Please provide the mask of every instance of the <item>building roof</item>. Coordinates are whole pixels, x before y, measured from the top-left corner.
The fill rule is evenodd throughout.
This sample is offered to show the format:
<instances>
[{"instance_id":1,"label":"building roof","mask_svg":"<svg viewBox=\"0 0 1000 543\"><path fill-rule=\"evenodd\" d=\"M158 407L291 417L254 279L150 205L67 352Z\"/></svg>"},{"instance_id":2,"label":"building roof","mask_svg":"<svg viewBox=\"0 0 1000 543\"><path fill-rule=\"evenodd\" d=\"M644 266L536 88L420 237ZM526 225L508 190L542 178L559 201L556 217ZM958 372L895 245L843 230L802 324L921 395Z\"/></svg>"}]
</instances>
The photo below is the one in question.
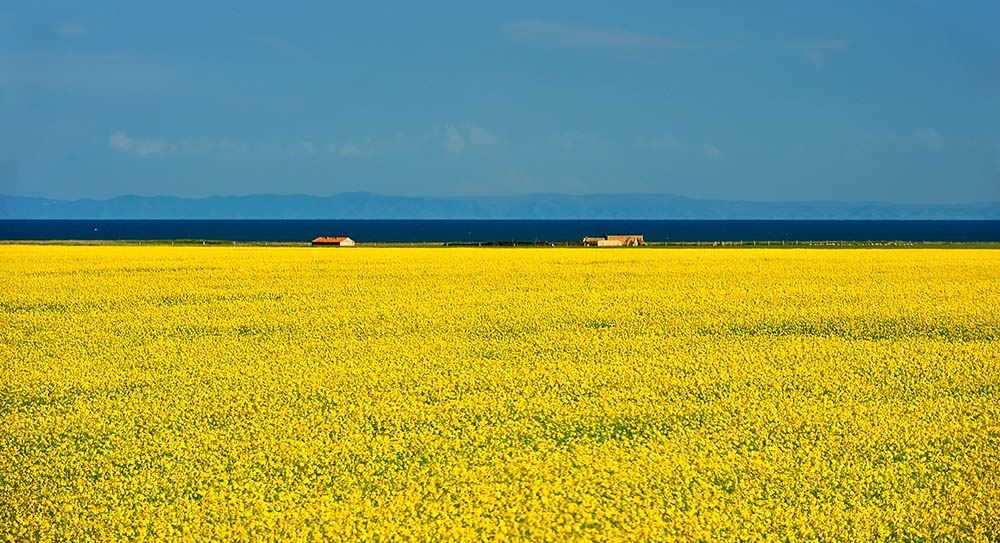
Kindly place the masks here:
<instances>
[{"instance_id":1,"label":"building roof","mask_svg":"<svg viewBox=\"0 0 1000 543\"><path fill-rule=\"evenodd\" d=\"M311 241L314 243L340 243L351 238L346 237L321 237L316 238Z\"/></svg>"}]
</instances>

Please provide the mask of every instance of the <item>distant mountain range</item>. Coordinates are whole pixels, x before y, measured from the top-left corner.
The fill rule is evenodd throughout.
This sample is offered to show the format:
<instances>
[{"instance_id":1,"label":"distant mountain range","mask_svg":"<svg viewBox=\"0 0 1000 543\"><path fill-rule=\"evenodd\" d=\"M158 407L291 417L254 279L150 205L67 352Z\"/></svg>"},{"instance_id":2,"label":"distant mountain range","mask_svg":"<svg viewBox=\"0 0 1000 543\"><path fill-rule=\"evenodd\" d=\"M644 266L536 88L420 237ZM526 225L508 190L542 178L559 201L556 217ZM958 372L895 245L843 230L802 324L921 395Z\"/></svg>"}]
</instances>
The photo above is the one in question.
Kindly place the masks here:
<instances>
[{"instance_id":1,"label":"distant mountain range","mask_svg":"<svg viewBox=\"0 0 1000 543\"><path fill-rule=\"evenodd\" d=\"M279 195L220 196L199 198L123 196L102 200L91 199L65 200L10 196L0 196L0 219L901 219L985 219L1000 220L1000 202L957 204L902 204L878 202L758 202L698 199L662 194L604 194L586 195L540 194L509 196L449 197L406 197L357 192L329 196Z\"/></svg>"}]
</instances>

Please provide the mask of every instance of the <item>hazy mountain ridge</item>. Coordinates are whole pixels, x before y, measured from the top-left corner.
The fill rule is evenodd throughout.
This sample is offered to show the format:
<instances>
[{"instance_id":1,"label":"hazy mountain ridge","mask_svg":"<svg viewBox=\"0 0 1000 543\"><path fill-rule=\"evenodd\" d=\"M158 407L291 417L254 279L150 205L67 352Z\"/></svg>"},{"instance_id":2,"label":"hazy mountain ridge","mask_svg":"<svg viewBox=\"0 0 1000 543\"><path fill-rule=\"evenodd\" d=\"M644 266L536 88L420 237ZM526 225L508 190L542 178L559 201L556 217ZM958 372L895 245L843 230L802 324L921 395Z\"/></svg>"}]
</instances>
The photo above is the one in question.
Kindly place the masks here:
<instances>
[{"instance_id":1,"label":"hazy mountain ridge","mask_svg":"<svg viewBox=\"0 0 1000 543\"><path fill-rule=\"evenodd\" d=\"M103 200L88 199L64 200L0 195L0 219L902 219L991 219L1000 220L1000 202L957 204L902 204L879 202L758 202L699 199L663 194L601 194L589 195L537 194L509 196L439 197L405 197L356 192L330 196L278 195L218 196L201 198L124 196Z\"/></svg>"}]
</instances>

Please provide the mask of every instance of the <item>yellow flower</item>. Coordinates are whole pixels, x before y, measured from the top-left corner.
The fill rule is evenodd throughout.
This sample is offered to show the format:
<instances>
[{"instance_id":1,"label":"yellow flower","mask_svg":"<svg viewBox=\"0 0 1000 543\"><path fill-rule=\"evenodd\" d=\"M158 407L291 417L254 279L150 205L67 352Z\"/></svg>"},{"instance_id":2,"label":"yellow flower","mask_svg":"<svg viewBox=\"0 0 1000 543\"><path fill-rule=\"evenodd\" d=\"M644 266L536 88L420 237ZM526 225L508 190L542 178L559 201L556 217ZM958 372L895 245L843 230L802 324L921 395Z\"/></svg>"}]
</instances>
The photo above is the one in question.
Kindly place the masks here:
<instances>
[{"instance_id":1,"label":"yellow flower","mask_svg":"<svg viewBox=\"0 0 1000 543\"><path fill-rule=\"evenodd\" d=\"M1000 534L1000 312L1000 252L992 250L877 250L743 249L590 251L569 249L374 249L319 251L308 248L5 246L0 257L0 541L219 540L247 541L464 540L993 540Z\"/></svg>"}]
</instances>

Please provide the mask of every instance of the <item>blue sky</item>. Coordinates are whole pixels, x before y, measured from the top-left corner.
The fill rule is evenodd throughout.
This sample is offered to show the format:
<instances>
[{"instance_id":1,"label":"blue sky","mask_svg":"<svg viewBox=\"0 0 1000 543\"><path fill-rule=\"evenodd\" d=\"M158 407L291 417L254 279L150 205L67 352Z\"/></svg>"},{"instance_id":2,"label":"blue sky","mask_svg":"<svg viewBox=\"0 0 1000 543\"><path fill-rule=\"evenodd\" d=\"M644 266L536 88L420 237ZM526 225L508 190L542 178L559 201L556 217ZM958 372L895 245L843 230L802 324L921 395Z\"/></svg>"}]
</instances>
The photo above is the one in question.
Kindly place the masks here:
<instances>
[{"instance_id":1,"label":"blue sky","mask_svg":"<svg viewBox=\"0 0 1000 543\"><path fill-rule=\"evenodd\" d=\"M917 203L1000 201L1000 2L696 2L687 3L527 2L438 2L427 4L302 2L290 7L271 2L10 2L0 8L0 194L69 198L105 198L123 194L196 196L262 193L334 194L351 190L406 195L640 192L748 200L876 200Z\"/></svg>"}]
</instances>

